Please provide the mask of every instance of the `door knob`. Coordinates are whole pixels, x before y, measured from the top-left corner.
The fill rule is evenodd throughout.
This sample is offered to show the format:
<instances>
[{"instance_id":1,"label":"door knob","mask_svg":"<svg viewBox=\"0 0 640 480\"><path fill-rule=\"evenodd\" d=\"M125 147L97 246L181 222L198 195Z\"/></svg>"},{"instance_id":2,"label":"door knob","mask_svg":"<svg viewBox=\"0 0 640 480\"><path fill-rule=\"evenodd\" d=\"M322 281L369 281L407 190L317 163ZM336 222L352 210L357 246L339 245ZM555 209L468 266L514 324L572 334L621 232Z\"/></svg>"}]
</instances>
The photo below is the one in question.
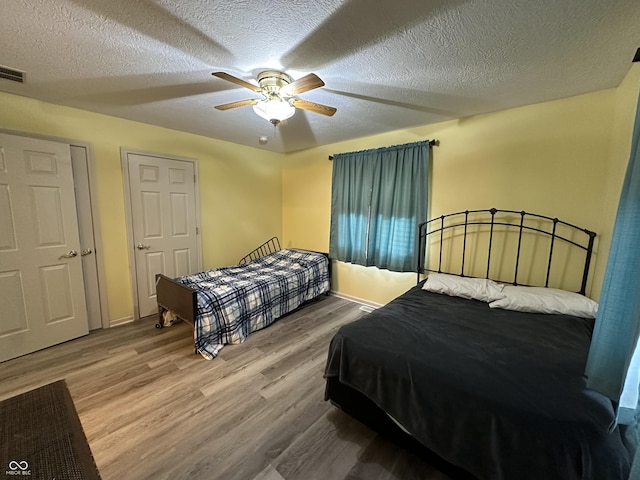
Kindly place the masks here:
<instances>
[{"instance_id":1,"label":"door knob","mask_svg":"<svg viewBox=\"0 0 640 480\"><path fill-rule=\"evenodd\" d=\"M87 248L89 249L83 249L80 253L81 256L84 256L92 254L93 252L91 248Z\"/></svg>"},{"instance_id":2,"label":"door knob","mask_svg":"<svg viewBox=\"0 0 640 480\"><path fill-rule=\"evenodd\" d=\"M140 243L136 245L136 248L140 250L148 250L150 247L150 245L145 245L141 243Z\"/></svg>"},{"instance_id":3,"label":"door knob","mask_svg":"<svg viewBox=\"0 0 640 480\"><path fill-rule=\"evenodd\" d=\"M73 258L77 256L78 254L75 250L71 250L65 254L62 254L59 258L59 259L66 258Z\"/></svg>"}]
</instances>

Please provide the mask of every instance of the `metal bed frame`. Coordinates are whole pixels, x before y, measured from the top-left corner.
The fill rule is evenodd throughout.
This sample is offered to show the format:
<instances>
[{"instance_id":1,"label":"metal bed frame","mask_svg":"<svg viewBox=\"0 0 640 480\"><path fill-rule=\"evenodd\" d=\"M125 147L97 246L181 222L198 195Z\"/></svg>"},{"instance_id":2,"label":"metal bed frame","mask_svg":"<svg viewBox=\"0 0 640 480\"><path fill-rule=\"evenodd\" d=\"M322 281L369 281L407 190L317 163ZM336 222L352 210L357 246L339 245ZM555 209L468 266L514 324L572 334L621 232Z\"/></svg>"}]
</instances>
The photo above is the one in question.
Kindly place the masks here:
<instances>
[{"instance_id":1,"label":"metal bed frame","mask_svg":"<svg viewBox=\"0 0 640 480\"><path fill-rule=\"evenodd\" d=\"M273 237L268 240L248 254L239 260L238 264L241 265L253 260L257 259L269 254L274 253L281 250L279 239L277 237Z\"/></svg>"},{"instance_id":2,"label":"metal bed frame","mask_svg":"<svg viewBox=\"0 0 640 480\"><path fill-rule=\"evenodd\" d=\"M522 211L491 209L482 210L468 210L439 216L420 224L418 228L418 251L417 280L418 284L425 272L451 273L465 277L465 262L467 251L467 243L468 227L477 225L489 227L488 247L486 253L486 274L485 278L489 278L492 258L492 246L494 239L494 228L498 226L516 229L517 235L517 245L514 262L515 267L512 280L492 278L497 281L514 285L525 285L518 282L521 249L523 242L523 233L529 231L536 232L550 238L550 244L548 252L544 286L548 288L554 250L557 241L564 242L585 251L585 256L580 289L578 293L585 295L596 233L587 229L551 217ZM461 263L459 272L443 272L443 259L442 261L444 233L450 230L452 234L455 230L463 229L462 238ZM437 269L425 267L429 236L440 234L437 243L439 245ZM582 241L576 241L558 233L558 226L562 226L582 237ZM544 228L525 224L527 219L533 219L549 226L548 231ZM520 221L510 221L514 217Z\"/></svg>"}]
</instances>

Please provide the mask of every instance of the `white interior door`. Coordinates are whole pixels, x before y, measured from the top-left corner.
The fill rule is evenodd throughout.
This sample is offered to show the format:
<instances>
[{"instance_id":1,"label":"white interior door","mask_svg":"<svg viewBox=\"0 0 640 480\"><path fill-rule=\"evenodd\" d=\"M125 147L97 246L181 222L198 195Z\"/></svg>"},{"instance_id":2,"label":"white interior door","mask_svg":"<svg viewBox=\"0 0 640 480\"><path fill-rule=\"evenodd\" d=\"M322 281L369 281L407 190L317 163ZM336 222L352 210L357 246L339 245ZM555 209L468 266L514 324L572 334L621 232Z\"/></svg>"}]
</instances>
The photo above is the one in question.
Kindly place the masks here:
<instances>
[{"instance_id":1,"label":"white interior door","mask_svg":"<svg viewBox=\"0 0 640 480\"><path fill-rule=\"evenodd\" d=\"M155 284L155 274L160 273L174 277L196 272L199 267L199 257L197 237L195 171L194 162L128 152L127 157L132 223L133 253L135 264L135 277L137 290L138 312L140 317L157 313L157 306Z\"/></svg>"},{"instance_id":2,"label":"white interior door","mask_svg":"<svg viewBox=\"0 0 640 480\"><path fill-rule=\"evenodd\" d=\"M4 134L0 134L0 244L0 362L87 334L88 329L72 168L69 145Z\"/></svg>"}]
</instances>

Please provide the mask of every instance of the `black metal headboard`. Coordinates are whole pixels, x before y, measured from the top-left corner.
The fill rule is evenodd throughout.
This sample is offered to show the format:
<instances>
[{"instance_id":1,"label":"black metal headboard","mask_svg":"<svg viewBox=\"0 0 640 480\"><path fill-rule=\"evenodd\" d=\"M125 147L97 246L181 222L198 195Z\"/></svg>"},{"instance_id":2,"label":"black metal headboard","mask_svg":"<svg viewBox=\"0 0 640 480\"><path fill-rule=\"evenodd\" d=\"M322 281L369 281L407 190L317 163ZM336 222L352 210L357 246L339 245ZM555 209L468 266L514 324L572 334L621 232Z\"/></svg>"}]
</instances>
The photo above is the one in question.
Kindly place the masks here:
<instances>
[{"instance_id":1,"label":"black metal headboard","mask_svg":"<svg viewBox=\"0 0 640 480\"><path fill-rule=\"evenodd\" d=\"M543 284L548 288L554 257L554 251L561 243L584 253L584 263L582 268L579 293L585 294L596 233L552 217L529 213L524 211L502 210L493 208L486 210L467 210L437 217L420 224L418 230L418 262L417 269L418 283L426 272L454 273L465 277L472 235L482 231L484 238L481 254L486 256L486 269L482 274L487 278L515 285L527 285L528 283L519 281L519 277L525 236L542 236L548 243L548 247L544 249L546 265ZM456 239L455 262L461 269L454 272L452 266L443 270L443 246L446 237ZM503 259L504 252L492 252L498 232L502 237L509 236L513 244L511 254L515 258ZM504 275L504 270L512 271L512 278L493 278L490 273L498 261L501 265L500 275ZM478 262L484 263L485 256L478 260L478 246L473 244L474 262L477 270ZM541 250L540 245L536 243L536 250ZM424 264L428 261L430 268ZM433 259L434 254L439 258ZM429 248L430 255L426 255ZM451 256L451 250L447 253Z\"/></svg>"}]
</instances>

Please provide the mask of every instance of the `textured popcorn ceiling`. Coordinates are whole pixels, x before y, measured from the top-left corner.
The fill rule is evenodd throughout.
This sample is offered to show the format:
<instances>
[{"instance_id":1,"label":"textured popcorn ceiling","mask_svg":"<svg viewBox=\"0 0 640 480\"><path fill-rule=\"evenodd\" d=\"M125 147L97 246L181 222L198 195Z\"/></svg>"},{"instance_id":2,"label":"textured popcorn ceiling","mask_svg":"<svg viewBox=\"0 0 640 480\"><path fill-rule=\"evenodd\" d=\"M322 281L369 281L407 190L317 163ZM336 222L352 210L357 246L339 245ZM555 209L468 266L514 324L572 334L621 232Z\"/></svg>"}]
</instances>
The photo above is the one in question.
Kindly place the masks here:
<instances>
[{"instance_id":1,"label":"textured popcorn ceiling","mask_svg":"<svg viewBox=\"0 0 640 480\"><path fill-rule=\"evenodd\" d=\"M70 106L275 151L287 152L369 135L576 95L617 86L629 70L640 41L640 6L636 0L260 0L3 0L0 17L0 64L27 72L25 85L0 79L0 90ZM333 118L300 110L279 130L253 113L251 106L218 112L212 106L258 96L252 92L210 75L221 70L254 83L256 74L265 69L283 69L295 79L313 71L326 82L326 87L301 94L300 98L338 108ZM267 145L258 144L259 136L269 136Z\"/></svg>"}]
</instances>

